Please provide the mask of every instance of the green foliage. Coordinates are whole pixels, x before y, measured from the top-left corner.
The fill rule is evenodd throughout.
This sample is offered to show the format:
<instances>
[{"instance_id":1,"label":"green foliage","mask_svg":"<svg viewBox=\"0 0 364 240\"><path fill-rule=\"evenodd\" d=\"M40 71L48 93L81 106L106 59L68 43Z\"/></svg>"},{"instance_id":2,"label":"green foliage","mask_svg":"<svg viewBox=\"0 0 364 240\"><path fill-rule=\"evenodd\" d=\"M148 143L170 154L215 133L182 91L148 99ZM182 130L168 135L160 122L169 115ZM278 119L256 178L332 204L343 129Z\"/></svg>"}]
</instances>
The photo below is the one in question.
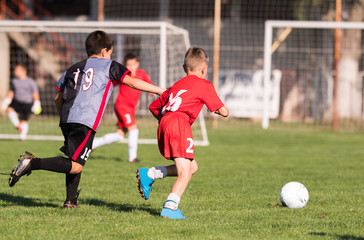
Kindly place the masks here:
<instances>
[{"instance_id":1,"label":"green foliage","mask_svg":"<svg viewBox=\"0 0 364 240\"><path fill-rule=\"evenodd\" d=\"M80 209L72 210L64 210L60 208L65 198L64 175L42 171L34 171L29 177L24 177L12 188L8 188L6 176L1 176L0 193L0 239L321 239L364 239L363 227L364 223L363 203L364 193L364 161L363 134L343 133L336 134L322 131L272 130L264 131L258 128L238 127L230 127L225 125L223 129L209 131L211 145L207 147L196 147L196 158L200 168L198 173L193 177L180 205L182 212L190 219L186 221L176 221L164 219L159 216L162 204L167 196L174 181L173 177L156 181L148 201L143 200L138 193L135 172L136 168L157 166L171 163L160 156L156 145L139 145L140 163L132 164L127 163L127 147L123 144L116 144L97 149L90 157L84 169L80 186L82 190L79 201ZM1 171L8 171L15 165L18 154L25 149L40 157L59 155L60 142L27 141L23 143L16 141L0 140ZM309 189L310 199L305 209L290 209L282 207L279 201L279 189L288 181L300 181Z\"/></svg>"}]
</instances>

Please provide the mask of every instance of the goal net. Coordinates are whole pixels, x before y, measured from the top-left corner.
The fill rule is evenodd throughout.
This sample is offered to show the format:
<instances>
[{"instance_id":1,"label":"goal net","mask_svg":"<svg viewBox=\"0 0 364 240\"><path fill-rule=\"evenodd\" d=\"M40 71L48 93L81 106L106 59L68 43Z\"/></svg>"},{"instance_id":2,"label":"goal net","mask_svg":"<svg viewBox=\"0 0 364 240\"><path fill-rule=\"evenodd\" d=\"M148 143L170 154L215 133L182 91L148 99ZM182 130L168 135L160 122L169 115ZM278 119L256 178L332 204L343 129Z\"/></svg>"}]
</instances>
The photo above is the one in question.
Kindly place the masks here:
<instances>
[{"instance_id":1,"label":"goal net","mask_svg":"<svg viewBox=\"0 0 364 240\"><path fill-rule=\"evenodd\" d=\"M67 22L61 21L57 22L45 21L0 21L0 49L2 60L0 75L0 100L5 99L9 86L9 82L13 75L13 69L18 63L27 66L29 76L36 80L39 89L43 112L39 115L30 117L28 139L51 140L64 140L58 126L59 118L54 102L54 98L57 93L55 83L66 69L73 64L87 57L84 47L84 41L90 32L101 29L111 35L115 42L112 59L122 63L125 54L132 52L139 57L141 69L145 70L155 85L163 87L168 87L186 75L182 69L184 54L190 45L187 31L168 23L159 21L137 22L120 21L116 22ZM152 116L148 109L149 105L156 97L151 96L146 93L142 93L137 108L136 121L140 131L139 143L156 143L157 121ZM106 133L115 132L117 119L114 113L114 105L119 88L115 87L107 107L97 135L101 136ZM195 145L208 145L208 140L202 112L193 126ZM2 112L0 119L0 138L18 139L18 132L7 119L6 113Z\"/></svg>"},{"instance_id":2,"label":"goal net","mask_svg":"<svg viewBox=\"0 0 364 240\"><path fill-rule=\"evenodd\" d=\"M333 123L337 120L339 128L347 130L361 128L364 117L364 92L363 88L364 64L363 58L364 42L362 36L364 23L344 22L302 21L266 21L265 28L264 61L264 106L262 122L263 128L268 128L271 119L282 123L293 123L332 127L336 130ZM280 71L281 79L278 89L280 90L279 101L272 102L271 90L275 87L272 79L273 71ZM275 118L271 117L271 108L279 107L279 113ZM334 34L338 28L338 34Z\"/></svg>"}]
</instances>

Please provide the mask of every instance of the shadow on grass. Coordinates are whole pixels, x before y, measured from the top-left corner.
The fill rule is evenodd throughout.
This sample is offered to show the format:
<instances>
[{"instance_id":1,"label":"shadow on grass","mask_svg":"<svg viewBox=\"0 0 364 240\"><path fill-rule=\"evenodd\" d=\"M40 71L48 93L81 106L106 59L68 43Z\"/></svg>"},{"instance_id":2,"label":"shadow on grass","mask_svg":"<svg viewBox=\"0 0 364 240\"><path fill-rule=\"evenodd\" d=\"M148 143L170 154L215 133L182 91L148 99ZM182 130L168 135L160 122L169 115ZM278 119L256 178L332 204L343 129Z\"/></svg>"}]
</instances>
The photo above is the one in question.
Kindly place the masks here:
<instances>
[{"instance_id":1,"label":"shadow on grass","mask_svg":"<svg viewBox=\"0 0 364 240\"><path fill-rule=\"evenodd\" d=\"M110 210L117 211L130 212L136 210L148 212L150 214L155 216L159 216L160 212L154 209L147 205L143 204L121 204L110 202L106 202L102 200L98 199L83 199L82 202L93 206L105 206L109 208Z\"/></svg>"},{"instance_id":2,"label":"shadow on grass","mask_svg":"<svg viewBox=\"0 0 364 240\"><path fill-rule=\"evenodd\" d=\"M351 235L344 235L334 234L322 232L310 232L309 234L314 236L318 236L318 237L320 236L325 237L327 236L337 238L339 240L364 240L364 237L357 236Z\"/></svg>"},{"instance_id":3,"label":"shadow on grass","mask_svg":"<svg viewBox=\"0 0 364 240\"><path fill-rule=\"evenodd\" d=\"M20 196L16 196L4 193L0 193L0 198L2 201L10 203L9 206L15 205L19 206L32 207L59 207L59 205L56 205L51 203L47 203L41 202L37 199L24 197ZM5 204L1 204L7 206L6 203Z\"/></svg>"}]
</instances>

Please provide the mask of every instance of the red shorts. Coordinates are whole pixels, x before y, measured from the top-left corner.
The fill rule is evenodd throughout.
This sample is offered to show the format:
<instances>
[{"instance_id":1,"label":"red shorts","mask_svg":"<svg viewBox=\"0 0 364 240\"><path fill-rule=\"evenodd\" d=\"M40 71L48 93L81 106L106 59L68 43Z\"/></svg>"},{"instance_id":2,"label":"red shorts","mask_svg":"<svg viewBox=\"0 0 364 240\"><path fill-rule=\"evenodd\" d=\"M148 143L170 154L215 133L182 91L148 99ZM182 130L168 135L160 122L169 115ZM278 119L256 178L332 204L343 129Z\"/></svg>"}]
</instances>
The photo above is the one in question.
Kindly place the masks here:
<instances>
[{"instance_id":1,"label":"red shorts","mask_svg":"<svg viewBox=\"0 0 364 240\"><path fill-rule=\"evenodd\" d=\"M120 104L115 104L115 112L117 116L118 120L118 126L120 129L124 129L136 124L135 118L135 114L136 112L135 108L122 106L122 108Z\"/></svg>"},{"instance_id":2,"label":"red shorts","mask_svg":"<svg viewBox=\"0 0 364 240\"><path fill-rule=\"evenodd\" d=\"M192 132L191 126L189 122L189 116L184 113L180 112L172 112L164 115L161 120L158 129L158 144L160 152L166 159L174 160L172 159L180 157L178 158L194 159L194 148Z\"/></svg>"}]
</instances>

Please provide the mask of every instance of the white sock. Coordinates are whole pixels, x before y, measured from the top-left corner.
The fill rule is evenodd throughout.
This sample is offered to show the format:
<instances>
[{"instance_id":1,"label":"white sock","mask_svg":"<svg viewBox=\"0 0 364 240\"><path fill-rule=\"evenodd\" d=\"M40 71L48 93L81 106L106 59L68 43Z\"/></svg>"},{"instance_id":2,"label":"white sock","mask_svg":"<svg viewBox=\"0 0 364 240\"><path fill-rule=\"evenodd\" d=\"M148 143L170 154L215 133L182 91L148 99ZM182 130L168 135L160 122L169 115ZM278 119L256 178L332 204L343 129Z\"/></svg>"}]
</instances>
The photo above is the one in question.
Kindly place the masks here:
<instances>
[{"instance_id":1,"label":"white sock","mask_svg":"<svg viewBox=\"0 0 364 240\"><path fill-rule=\"evenodd\" d=\"M21 131L20 134L20 140L25 140L28 132L29 127L28 123L22 123L20 126Z\"/></svg>"},{"instance_id":2,"label":"white sock","mask_svg":"<svg viewBox=\"0 0 364 240\"><path fill-rule=\"evenodd\" d=\"M122 141L124 138L123 136L117 133L110 133L98 138L96 138L94 139L92 148L94 149L104 145L110 144L116 142Z\"/></svg>"},{"instance_id":3,"label":"white sock","mask_svg":"<svg viewBox=\"0 0 364 240\"><path fill-rule=\"evenodd\" d=\"M165 178L167 175L167 170L165 166L160 166L158 167L154 167L150 168L147 174L150 178L154 180L159 179Z\"/></svg>"},{"instance_id":4,"label":"white sock","mask_svg":"<svg viewBox=\"0 0 364 240\"><path fill-rule=\"evenodd\" d=\"M137 152L138 142L138 138L139 130L138 129L134 129L130 131L129 130L128 137L128 144L129 162L130 162L137 158Z\"/></svg>"},{"instance_id":5,"label":"white sock","mask_svg":"<svg viewBox=\"0 0 364 240\"><path fill-rule=\"evenodd\" d=\"M175 193L170 193L168 197L167 198L166 202L165 202L163 207L168 208L173 210L177 210L178 208L179 202L180 204L180 197Z\"/></svg>"},{"instance_id":6,"label":"white sock","mask_svg":"<svg viewBox=\"0 0 364 240\"><path fill-rule=\"evenodd\" d=\"M8 117L10 121L14 126L16 128L20 127L19 126L19 121L18 114L14 111L12 111L8 113Z\"/></svg>"}]
</instances>

